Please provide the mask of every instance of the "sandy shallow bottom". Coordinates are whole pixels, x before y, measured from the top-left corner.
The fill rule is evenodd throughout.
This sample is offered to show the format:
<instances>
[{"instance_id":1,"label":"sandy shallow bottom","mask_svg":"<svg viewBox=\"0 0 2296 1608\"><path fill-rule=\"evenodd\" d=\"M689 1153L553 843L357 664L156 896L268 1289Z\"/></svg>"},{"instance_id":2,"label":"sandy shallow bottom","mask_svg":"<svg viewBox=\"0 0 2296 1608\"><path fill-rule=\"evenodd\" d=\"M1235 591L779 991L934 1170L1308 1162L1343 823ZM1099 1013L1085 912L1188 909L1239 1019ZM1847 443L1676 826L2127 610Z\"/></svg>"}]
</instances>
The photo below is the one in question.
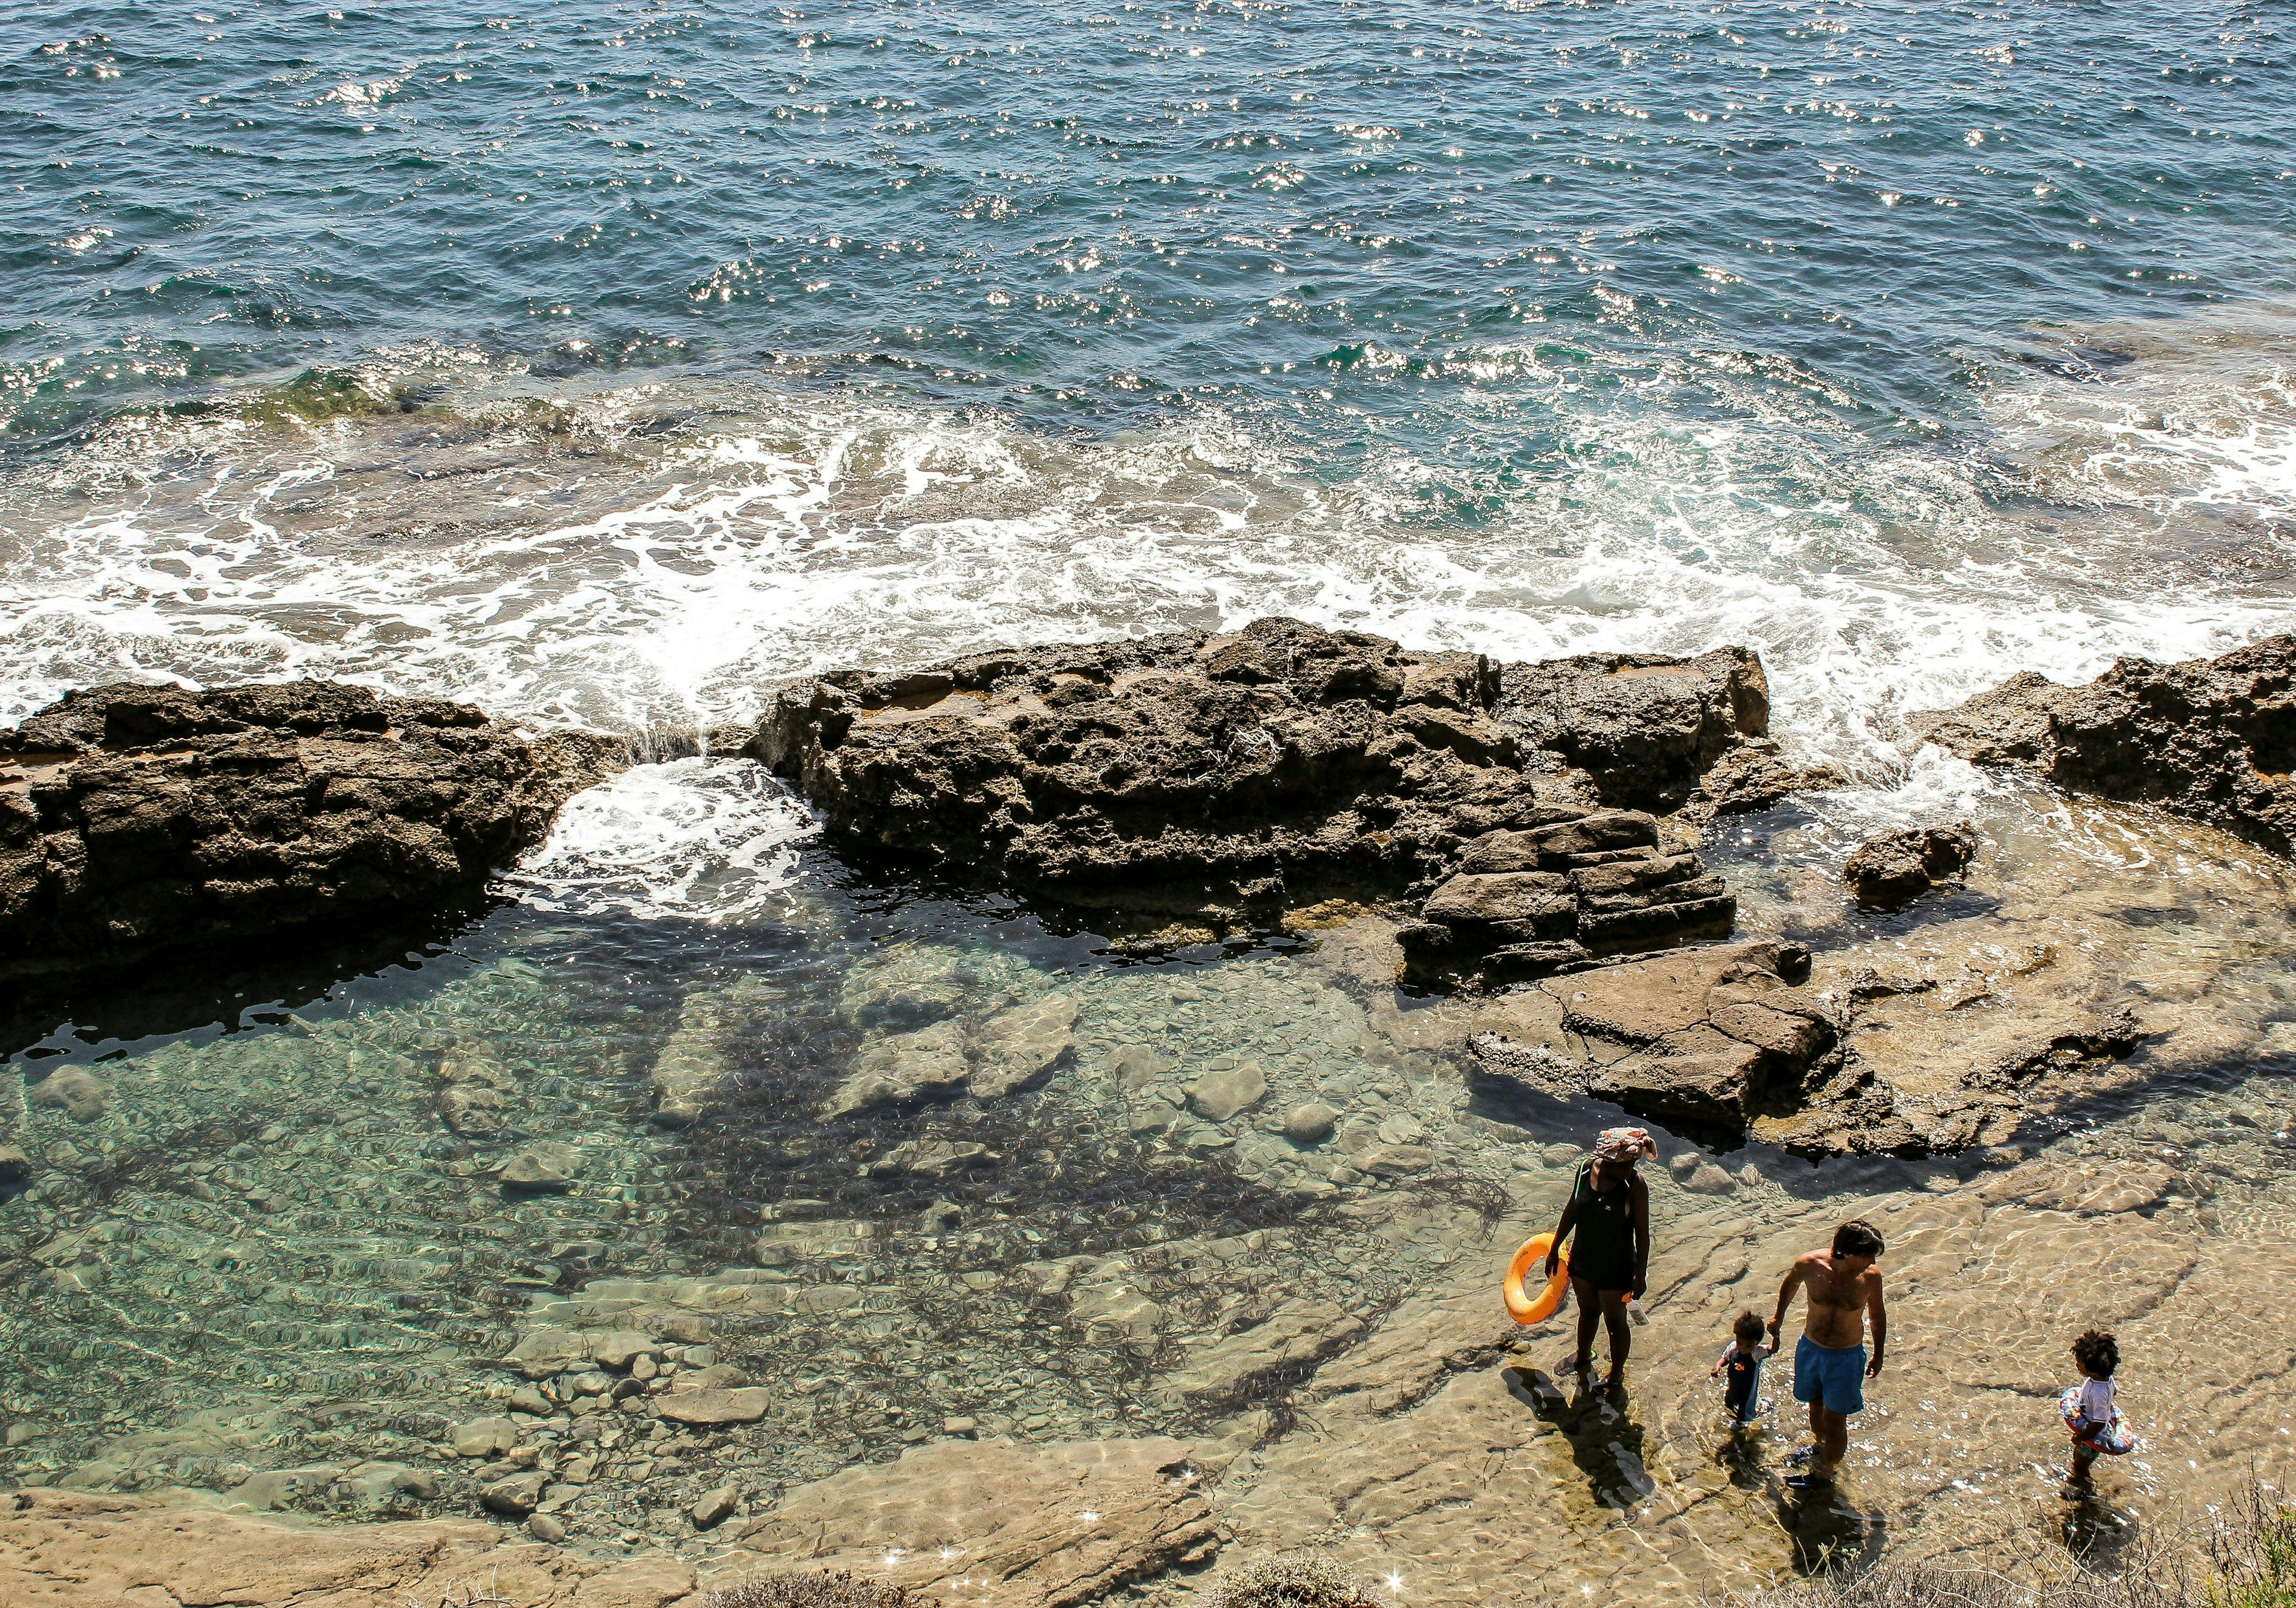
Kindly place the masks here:
<instances>
[{"instance_id":1,"label":"sandy shallow bottom","mask_svg":"<svg viewBox=\"0 0 2296 1608\"><path fill-rule=\"evenodd\" d=\"M434 956L214 1030L110 1041L99 1021L40 1046L4 1092L32 1185L0 1198L0 1479L78 1502L188 1491L222 1507L366 1525L476 1522L482 1488L523 1474L573 1557L656 1557L672 1583L814 1556L927 1586L952 1602L1046 1603L1119 1589L1175 1599L1199 1592L1222 1564L1305 1542L1326 1546L1412 1604L1620 1596L1680 1602L1882 1554L2029 1562L2073 1546L2106 1557L2146 1529L2292 1471L2296 1013L2288 869L2193 827L2007 796L1986 804L1988 846L1965 890L1893 918L1849 911L1833 878L1850 841L1824 816L1785 810L1714 834L1709 849L1743 894L1742 932L1810 941L1821 990L1867 968L1926 979L1900 1067L1933 1068L2002 1022L2065 1006L2132 1008L2153 1037L2101 1079L2031 1090L2032 1112L1961 1157L1804 1159L1759 1143L1718 1153L1668 1134L1652 1177L1658 1251L1626 1391L1592 1394L1559 1370L1569 1318L1518 1331L1496 1299L1505 1254L1553 1219L1582 1145L1614 1112L1560 1100L1501 1107L1469 1090L1461 1044L1477 1007L1398 995L1383 926L1312 923L1282 944L1134 959L980 903L883 898L815 862L732 924L613 921L511 907ZM1782 1364L1757 1431L1729 1433L1706 1372L1742 1307L1765 1311L1785 1266L1853 1213L1883 1228L1894 1334L1833 1499L1792 1500L1776 1479L1800 1426ZM849 1079L889 1052L1005 1045L1017 1013L1055 1024L1036 1082L909 1106L840 1110ZM2138 1453L2105 1465L2095 1505L2056 1497L2070 1338L2093 1324L2118 1332ZM644 1362L505 1367L578 1335L636 1333ZM715 1084L721 1103L690 1126L658 1120L665 1079ZM753 1392L721 1423L665 1409L693 1391ZM521 1191L503 1173L521 1154L565 1173L564 1190ZM504 1519L455 1543L531 1546ZM12 1546L54 1511L0 1517ZM730 1510L702 1529L691 1510L719 1490Z\"/></svg>"}]
</instances>

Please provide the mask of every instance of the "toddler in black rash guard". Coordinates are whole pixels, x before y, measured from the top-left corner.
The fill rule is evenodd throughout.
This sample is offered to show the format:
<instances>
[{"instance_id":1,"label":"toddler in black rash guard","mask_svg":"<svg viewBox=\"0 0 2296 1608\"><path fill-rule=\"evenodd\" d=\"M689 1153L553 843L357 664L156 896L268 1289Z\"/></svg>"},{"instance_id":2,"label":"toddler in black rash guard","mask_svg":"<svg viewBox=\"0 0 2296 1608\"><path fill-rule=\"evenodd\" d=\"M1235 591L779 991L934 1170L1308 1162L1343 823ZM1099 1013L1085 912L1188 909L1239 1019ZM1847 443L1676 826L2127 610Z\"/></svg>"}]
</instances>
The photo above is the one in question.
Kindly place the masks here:
<instances>
[{"instance_id":1,"label":"toddler in black rash guard","mask_svg":"<svg viewBox=\"0 0 2296 1608\"><path fill-rule=\"evenodd\" d=\"M1753 1422L1759 1407L1761 1364L1768 1350L1763 1344L1764 1325L1759 1315L1750 1310L1742 1312L1734 1323L1734 1338L1718 1360L1709 1377L1726 1380L1724 1404L1741 1425Z\"/></svg>"}]
</instances>

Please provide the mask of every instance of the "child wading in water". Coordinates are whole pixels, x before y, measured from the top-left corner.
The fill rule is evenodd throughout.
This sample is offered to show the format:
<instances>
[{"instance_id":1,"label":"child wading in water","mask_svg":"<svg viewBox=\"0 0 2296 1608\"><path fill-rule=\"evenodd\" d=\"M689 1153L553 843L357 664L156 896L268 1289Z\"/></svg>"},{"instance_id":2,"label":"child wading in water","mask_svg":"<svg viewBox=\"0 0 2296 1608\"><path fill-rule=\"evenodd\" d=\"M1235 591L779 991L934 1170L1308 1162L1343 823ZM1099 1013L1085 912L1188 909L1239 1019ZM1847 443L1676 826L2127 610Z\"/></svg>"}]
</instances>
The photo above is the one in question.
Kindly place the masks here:
<instances>
[{"instance_id":1,"label":"child wading in water","mask_svg":"<svg viewBox=\"0 0 2296 1608\"><path fill-rule=\"evenodd\" d=\"M1764 1323L1755 1311L1742 1311L1733 1325L1733 1341L1723 1350L1709 1377L1726 1379L1724 1403L1740 1426L1752 1423L1759 1410L1761 1364L1768 1350L1763 1343Z\"/></svg>"},{"instance_id":2,"label":"child wading in water","mask_svg":"<svg viewBox=\"0 0 2296 1608\"><path fill-rule=\"evenodd\" d=\"M2086 1497L2094 1493L2092 1469L2098 1456L2125 1456L2135 1445L2117 1408L2112 1378L2120 1358L2114 1336L2094 1329L2081 1334L2072 1344L2072 1355L2084 1377L2081 1384L2068 1388L2060 1398L2061 1409L2071 1434L2070 1471L2066 1488L2067 1495Z\"/></svg>"}]
</instances>

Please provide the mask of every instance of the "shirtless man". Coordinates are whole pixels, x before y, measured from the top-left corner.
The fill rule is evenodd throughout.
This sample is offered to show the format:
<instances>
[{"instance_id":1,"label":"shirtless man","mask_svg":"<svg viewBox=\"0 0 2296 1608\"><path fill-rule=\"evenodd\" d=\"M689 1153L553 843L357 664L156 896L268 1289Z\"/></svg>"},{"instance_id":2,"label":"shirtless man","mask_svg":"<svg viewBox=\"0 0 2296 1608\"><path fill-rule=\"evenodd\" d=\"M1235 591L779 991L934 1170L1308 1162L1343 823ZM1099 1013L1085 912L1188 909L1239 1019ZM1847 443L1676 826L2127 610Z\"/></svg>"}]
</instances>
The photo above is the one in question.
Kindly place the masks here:
<instances>
[{"instance_id":1,"label":"shirtless man","mask_svg":"<svg viewBox=\"0 0 2296 1608\"><path fill-rule=\"evenodd\" d=\"M1773 1352L1777 1349L1783 1325L1797 1288L1808 1291L1805 1328L1795 1354L1794 1395L1808 1405L1813 1442L1807 1473L1788 1478L1787 1485L1797 1489L1828 1487L1847 1449L1848 1419L1863 1408L1862 1380L1882 1373L1887 1341L1887 1321L1881 1274L1875 1264L1884 1250L1882 1236L1869 1223L1856 1218L1839 1227L1830 1251L1813 1251L1799 1257L1781 1286L1775 1314L1767 1325ZM1870 1313L1873 1324L1873 1350L1869 1363L1864 1341L1865 1318Z\"/></svg>"}]
</instances>

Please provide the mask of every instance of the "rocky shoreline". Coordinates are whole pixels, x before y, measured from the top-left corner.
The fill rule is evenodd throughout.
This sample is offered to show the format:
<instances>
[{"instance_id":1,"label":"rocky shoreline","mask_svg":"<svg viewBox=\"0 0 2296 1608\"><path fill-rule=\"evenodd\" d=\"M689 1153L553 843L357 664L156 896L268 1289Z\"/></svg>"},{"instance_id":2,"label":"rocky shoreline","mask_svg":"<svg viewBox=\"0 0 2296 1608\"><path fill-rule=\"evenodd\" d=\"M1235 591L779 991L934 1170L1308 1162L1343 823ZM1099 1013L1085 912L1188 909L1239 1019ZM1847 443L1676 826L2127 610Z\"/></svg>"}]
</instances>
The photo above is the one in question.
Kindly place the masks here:
<instances>
[{"instance_id":1,"label":"rocky shoreline","mask_svg":"<svg viewBox=\"0 0 2296 1608\"><path fill-rule=\"evenodd\" d=\"M1521 1352L1488 1291L1493 1257L1551 1218L1593 1098L1680 1133L1658 1187L1670 1248L1652 1292L1715 1327L1830 1210L1810 1178L1891 1214L1939 1324L2035 1243L2070 1255L2134 1212L2170 1237L2124 1251L2164 1313L2214 1246L2205 1147L2269 1145L2284 1120L2253 1104L2153 1121L2111 1151L2038 1117L2286 1040L2270 1003L2226 996L2209 964L2094 953L2079 859L2037 854L1998 819L1898 833L1808 872L1742 849L1746 835L1798 831L1792 811L1734 830L1724 808L1809 776L1771 750L1751 654L1506 667L1275 621L1236 635L1015 653L938 683L832 677L792 689L750 742L817 790L840 849L972 875L1140 939L1288 931L1311 955L1243 948L1216 965L1040 965L989 936L858 946L803 972L693 976L642 1031L594 1046L549 968L509 954L414 1010L316 1019L226 1046L49 1071L0 1137L0 1190L22 1190L0 1278L35 1311L20 1360L59 1391L124 1360L100 1449L0 1398L0 1438L38 1463L0 1519L0 1589L61 1602L125 1558L176 1594L449 1584L497 1570L534 1603L674 1602L760 1567L847 1565L966 1602L1048 1608L1131 1589L1164 1601L1222 1559L1259 1547L1406 1532L1442 1557L1521 1539L1472 1514L1488 1481L1575 1515L1589 1549L1659 1491L1692 1531L1731 1511L1691 1430L1575 1405ZM428 824L458 851L404 888L425 899L541 831L570 782L619 762L603 742L561 753L471 715L310 687L69 700L25 796L115 799L94 817L190 822L211 866L242 774L280 877L373 911L311 835L343 823L371 844ZM263 1345L362 1356L364 1407L282 1403L265 1421L146 1405L129 1378L174 1347L181 1310ZM2215 897L2169 869L2180 828L2144 818L2152 880L2106 890L2151 914ZM357 810L276 805L332 796L347 751L399 768ZM427 1333L402 1316L422 1280L468 1267L454 1323ZM108 1364L73 1358L72 1337L103 1338L164 1268L162 1299ZM1677 1394L1706 1363L1703 1329L1663 1342L1649 1363ZM287 1524L221 1508L390 1522L294 1547ZM1957 1399L1991 1386L1981 1358L1920 1387ZM1431 1601L1478 1601L1472 1569L1442 1563ZM2259 915L2222 947L2286 953ZM1620 764L1629 729L1652 735L1649 781ZM1657 925L1636 947L1598 923L1620 915ZM1734 920L1700 923L1681 907L1728 896ZM241 1548L251 1571L218 1584L217 1548ZM405 1287L337 1292L373 1268ZM1183 838L1209 869L1177 880Z\"/></svg>"},{"instance_id":2,"label":"rocky shoreline","mask_svg":"<svg viewBox=\"0 0 2296 1608\"><path fill-rule=\"evenodd\" d=\"M1234 631L994 651L903 673L838 672L783 688L755 730L718 735L788 779L819 811L832 847L984 883L1140 945L1280 930L1371 910L1393 924L1400 981L1493 1001L1473 1038L1486 1087L1603 1098L1631 1112L1726 1138L1755 1131L1800 1150L1921 1153L1977 1144L2040 1069L2095 1068L2129 1054L2145 1030L2125 1009L2077 1011L1984 1049L1960 1087L1911 1112L1876 1079L1874 1027L1922 989L1866 978L1816 996L1793 991L1808 967L1792 946L1740 978L1747 950L1706 951L1685 969L1659 954L1732 937L1738 899L1698 851L1712 822L1842 781L1830 767L1793 766L1768 739L1768 689L1757 655L1725 647L1692 659L1601 654L1522 666L1270 619ZM260 949L284 936L466 899L545 834L563 800L631 761L622 742L580 732L527 737L463 706L302 682L199 692L122 685L75 693L0 736L0 978L54 981L196 946ZM1914 726L1955 751L2112 798L2161 804L2285 851L2296 738L2296 639L2274 638L2208 663L2161 667L2130 660L2085 690L2023 677ZM953 1040L945 1023L881 1045L826 1112L1023 1088L1062 1054L1053 1001ZM1956 882L1981 845L1964 823L1882 836L1850 856L1845 873L1861 905L1893 909ZM657 1066L657 1120L680 1126L705 1105L725 1069L708 1054ZM1591 970L1638 1000L1632 1027L1587 1026L1554 980ZM440 1112L458 1134L496 1127L497 1079L447 1075Z\"/></svg>"},{"instance_id":3,"label":"rocky shoreline","mask_svg":"<svg viewBox=\"0 0 2296 1608\"><path fill-rule=\"evenodd\" d=\"M299 930L348 925L463 900L546 833L560 803L628 761L622 741L575 732L522 736L470 708L440 701L384 698L359 686L306 681L205 691L119 684L75 693L0 735L0 983L17 985L116 971L157 954L260 948Z\"/></svg>"}]
</instances>

